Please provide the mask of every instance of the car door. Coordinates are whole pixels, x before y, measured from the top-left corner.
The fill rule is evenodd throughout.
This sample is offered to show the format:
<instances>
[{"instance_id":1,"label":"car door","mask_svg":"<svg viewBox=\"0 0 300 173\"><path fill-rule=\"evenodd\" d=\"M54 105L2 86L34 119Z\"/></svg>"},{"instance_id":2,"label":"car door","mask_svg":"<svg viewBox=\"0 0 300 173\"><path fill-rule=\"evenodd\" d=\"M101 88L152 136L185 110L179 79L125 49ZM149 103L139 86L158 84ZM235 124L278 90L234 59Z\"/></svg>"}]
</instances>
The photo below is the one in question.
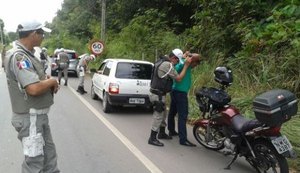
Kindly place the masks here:
<instances>
[{"instance_id":1,"label":"car door","mask_svg":"<svg viewBox=\"0 0 300 173\"><path fill-rule=\"evenodd\" d=\"M101 95L102 95L101 93L102 89L100 88L102 79L103 74L102 74L106 64L106 62L105 62L101 63L101 64L97 70L94 74L92 79L93 83L93 88L95 93L101 98L102 98Z\"/></svg>"},{"instance_id":2,"label":"car door","mask_svg":"<svg viewBox=\"0 0 300 173\"><path fill-rule=\"evenodd\" d=\"M104 65L103 63L103 68L101 70L101 74L100 72L99 76L98 84L97 84L99 87L99 96L102 100L103 98L103 94L106 90L107 92L107 83L109 82L109 78L111 70L113 63L112 61L107 61L107 63L106 61Z\"/></svg>"}]
</instances>

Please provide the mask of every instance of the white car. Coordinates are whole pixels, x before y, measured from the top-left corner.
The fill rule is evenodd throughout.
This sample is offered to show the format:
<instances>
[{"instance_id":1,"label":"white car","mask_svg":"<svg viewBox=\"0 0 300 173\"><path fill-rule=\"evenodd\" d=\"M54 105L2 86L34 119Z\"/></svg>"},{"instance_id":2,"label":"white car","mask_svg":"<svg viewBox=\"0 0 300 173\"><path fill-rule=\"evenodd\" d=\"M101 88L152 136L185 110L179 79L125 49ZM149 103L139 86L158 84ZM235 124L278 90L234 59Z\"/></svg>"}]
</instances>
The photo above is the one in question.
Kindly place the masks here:
<instances>
[{"instance_id":1,"label":"white car","mask_svg":"<svg viewBox=\"0 0 300 173\"><path fill-rule=\"evenodd\" d=\"M151 76L152 73L153 63L146 61L137 60L121 59L105 59L101 64L97 70L91 69L94 74L92 78L91 96L94 100L99 98L102 100L103 110L106 114L112 111L114 106L141 106L151 108L151 104L149 100Z\"/></svg>"}]
</instances>

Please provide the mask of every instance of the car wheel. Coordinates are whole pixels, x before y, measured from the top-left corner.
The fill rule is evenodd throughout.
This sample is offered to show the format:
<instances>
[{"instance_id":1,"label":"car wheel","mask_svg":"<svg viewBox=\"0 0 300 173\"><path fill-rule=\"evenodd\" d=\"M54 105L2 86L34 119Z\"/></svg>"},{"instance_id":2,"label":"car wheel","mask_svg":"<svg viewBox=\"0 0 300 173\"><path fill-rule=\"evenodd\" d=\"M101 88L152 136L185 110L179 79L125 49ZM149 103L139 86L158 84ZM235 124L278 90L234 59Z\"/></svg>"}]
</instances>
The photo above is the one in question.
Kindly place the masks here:
<instances>
[{"instance_id":1,"label":"car wheel","mask_svg":"<svg viewBox=\"0 0 300 173\"><path fill-rule=\"evenodd\" d=\"M94 86L92 83L91 90L91 97L92 99L97 100L98 98L98 97L94 90Z\"/></svg>"},{"instance_id":2,"label":"car wheel","mask_svg":"<svg viewBox=\"0 0 300 173\"><path fill-rule=\"evenodd\" d=\"M108 93L104 92L103 97L102 104L103 108L103 112L108 113L110 113L112 109L112 107L108 101L107 94Z\"/></svg>"}]
</instances>

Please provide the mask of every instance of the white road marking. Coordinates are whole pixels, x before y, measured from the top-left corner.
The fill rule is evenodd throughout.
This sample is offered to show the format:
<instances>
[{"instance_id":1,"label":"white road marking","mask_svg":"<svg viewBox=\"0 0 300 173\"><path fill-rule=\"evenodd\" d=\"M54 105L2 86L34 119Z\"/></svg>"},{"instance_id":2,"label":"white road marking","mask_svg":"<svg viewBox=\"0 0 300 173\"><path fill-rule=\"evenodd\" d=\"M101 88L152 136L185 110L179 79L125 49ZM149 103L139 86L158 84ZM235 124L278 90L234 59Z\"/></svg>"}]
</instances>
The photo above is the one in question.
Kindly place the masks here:
<instances>
[{"instance_id":1,"label":"white road marking","mask_svg":"<svg viewBox=\"0 0 300 173\"><path fill-rule=\"evenodd\" d=\"M87 107L90 111L94 113L99 120L101 120L104 125L106 125L109 130L111 130L114 135L131 151L145 166L150 172L155 173L162 173L162 171L149 159L136 147L133 145L131 141L127 138L115 127L100 113L90 104L73 89L72 87L68 86L68 87Z\"/></svg>"}]
</instances>

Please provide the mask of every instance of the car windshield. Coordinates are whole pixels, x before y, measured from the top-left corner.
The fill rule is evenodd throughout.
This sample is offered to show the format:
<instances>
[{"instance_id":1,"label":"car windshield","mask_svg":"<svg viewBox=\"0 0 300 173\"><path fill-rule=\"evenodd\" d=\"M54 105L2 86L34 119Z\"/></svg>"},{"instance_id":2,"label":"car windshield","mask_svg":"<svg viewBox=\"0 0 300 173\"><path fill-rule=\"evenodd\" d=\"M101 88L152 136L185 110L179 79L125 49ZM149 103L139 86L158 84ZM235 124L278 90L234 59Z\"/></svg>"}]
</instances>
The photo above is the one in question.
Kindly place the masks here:
<instances>
[{"instance_id":1,"label":"car windshield","mask_svg":"<svg viewBox=\"0 0 300 173\"><path fill-rule=\"evenodd\" d=\"M152 67L152 65L150 64L137 63L119 62L117 66L116 73L116 78L133 79L151 79Z\"/></svg>"}]
</instances>

